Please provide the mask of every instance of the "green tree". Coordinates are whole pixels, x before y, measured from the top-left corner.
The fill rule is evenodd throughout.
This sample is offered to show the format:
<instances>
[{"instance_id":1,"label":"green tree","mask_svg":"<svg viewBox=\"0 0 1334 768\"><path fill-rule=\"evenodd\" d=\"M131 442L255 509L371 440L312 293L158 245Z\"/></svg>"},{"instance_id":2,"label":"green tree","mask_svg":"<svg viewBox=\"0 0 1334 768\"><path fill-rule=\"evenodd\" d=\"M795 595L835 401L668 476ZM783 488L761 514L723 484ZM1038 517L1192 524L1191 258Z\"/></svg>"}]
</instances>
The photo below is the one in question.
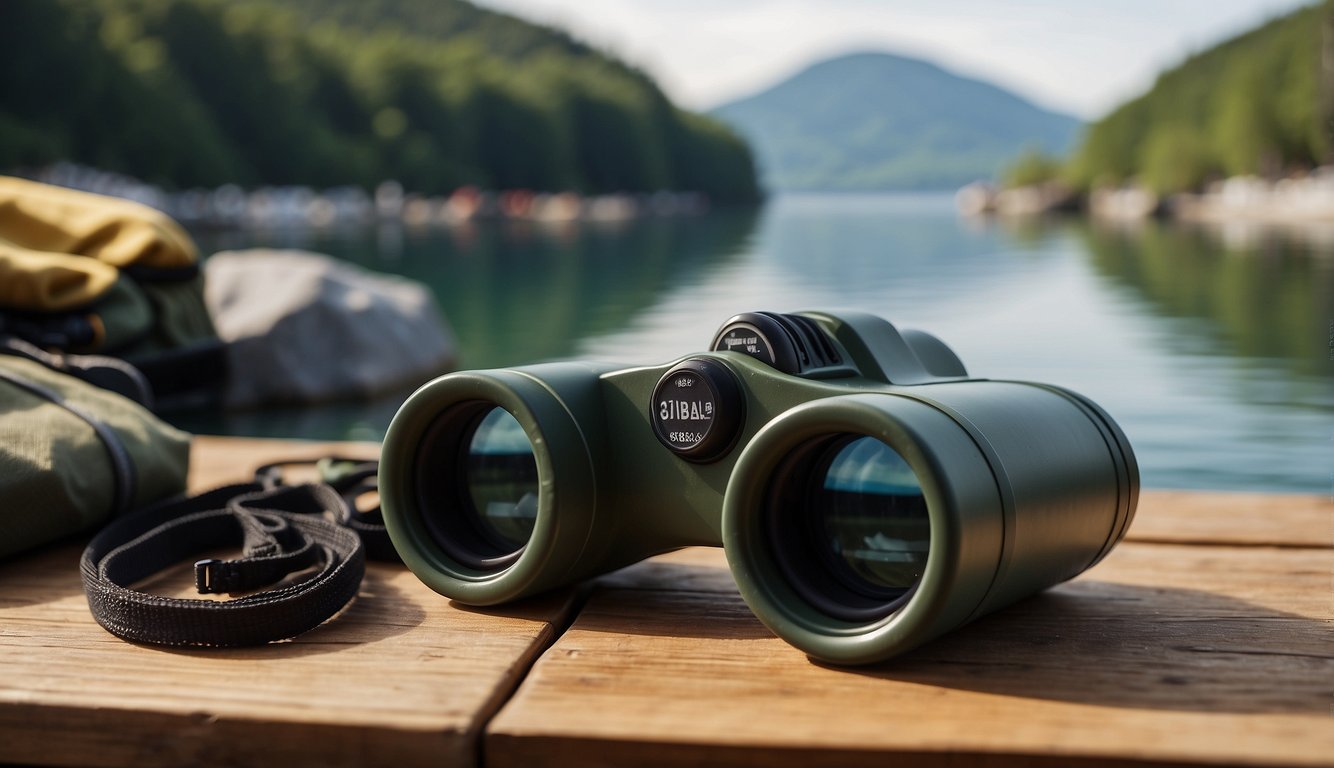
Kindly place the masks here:
<instances>
[{"instance_id":1,"label":"green tree","mask_svg":"<svg viewBox=\"0 0 1334 768\"><path fill-rule=\"evenodd\" d=\"M1150 189L1160 194L1198 187L1205 181L1211 169L1216 165L1206 145L1200 141L1198 134L1187 126L1169 126L1153 132L1143 146L1143 155L1139 162L1141 181Z\"/></svg>"},{"instance_id":2,"label":"green tree","mask_svg":"<svg viewBox=\"0 0 1334 768\"><path fill-rule=\"evenodd\" d=\"M1044 153L1036 149L1030 149L1021 154L1013 163L1002 172L1001 181L1005 187L1017 187L1033 185L1059 179L1062 169L1062 161L1058 158Z\"/></svg>"},{"instance_id":3,"label":"green tree","mask_svg":"<svg viewBox=\"0 0 1334 768\"><path fill-rule=\"evenodd\" d=\"M714 121L677 110L645 75L560 33L455 0L265 0L7 0L0 32L0 97L0 169L70 159L174 187L222 184L372 185L387 177L400 180L411 192L443 193L462 185L593 192L685 189L703 192L722 202L758 199L753 164L746 144Z\"/></svg>"},{"instance_id":4,"label":"green tree","mask_svg":"<svg viewBox=\"0 0 1334 768\"><path fill-rule=\"evenodd\" d=\"M1162 193L1195 187L1213 174L1277 173L1292 167L1313 167L1328 158L1334 126L1320 117L1321 89L1334 86L1322 85L1321 27L1334 26L1334 1L1296 11L1190 57L1178 66L1162 73L1150 91L1124 104L1090 126L1083 141L1067 162L1065 176L1081 187L1119 183L1139 177Z\"/></svg>"}]
</instances>

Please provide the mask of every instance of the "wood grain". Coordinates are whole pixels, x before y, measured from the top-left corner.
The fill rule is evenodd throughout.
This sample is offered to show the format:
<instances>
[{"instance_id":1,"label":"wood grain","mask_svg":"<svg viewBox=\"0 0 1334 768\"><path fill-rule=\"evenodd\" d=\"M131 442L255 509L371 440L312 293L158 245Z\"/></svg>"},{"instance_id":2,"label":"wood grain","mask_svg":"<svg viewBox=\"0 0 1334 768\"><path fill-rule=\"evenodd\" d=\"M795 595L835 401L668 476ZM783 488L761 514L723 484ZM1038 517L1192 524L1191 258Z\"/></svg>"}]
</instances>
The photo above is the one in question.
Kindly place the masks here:
<instances>
[{"instance_id":1,"label":"wood grain","mask_svg":"<svg viewBox=\"0 0 1334 768\"><path fill-rule=\"evenodd\" d=\"M567 620L573 603L568 592L491 613L459 607L430 591L400 565L371 564L357 600L339 616L291 642L238 650L166 650L127 643L102 630L88 612L78 572L79 545L70 543L0 565L0 763L91 765L475 765L480 727L508 695L528 665ZM255 464L326 452L328 445L199 438L196 443L191 485L197 489L243 478ZM358 448L339 445L341 454Z\"/></svg>"},{"instance_id":2,"label":"wood grain","mask_svg":"<svg viewBox=\"0 0 1334 768\"><path fill-rule=\"evenodd\" d=\"M366 442L333 442L203 436L195 436L192 441L190 471L188 481L191 492L197 492L223 484L249 480L257 467L280 460L315 459L327 456L340 456L357 459L379 459L379 444Z\"/></svg>"},{"instance_id":3,"label":"wood grain","mask_svg":"<svg viewBox=\"0 0 1334 768\"><path fill-rule=\"evenodd\" d=\"M1127 543L1081 578L984 619L900 659L870 669L839 669L815 664L773 636L752 616L736 592L721 552L701 549L677 552L603 578L572 626L543 657L486 731L488 765L714 764L995 766L1004 765L1334 765L1334 623L1330 619L1334 549L1293 545L1307 537L1287 536L1281 549L1259 545L1270 538L1222 519L1180 537L1189 542L1211 534L1246 545ZM1262 511L1267 518L1283 517L1294 503L1298 520L1314 507L1310 499L1280 499ZM1177 494L1148 494L1141 511L1171 519ZM1196 499L1182 517L1228 505Z\"/></svg>"},{"instance_id":4,"label":"wood grain","mask_svg":"<svg viewBox=\"0 0 1334 768\"><path fill-rule=\"evenodd\" d=\"M1334 765L1334 510L1326 498L1154 491L1145 492L1127 542L1085 576L972 625L890 664L858 671L819 666L771 635L742 604L720 550L686 549L601 578L581 604L568 592L493 611L467 610L430 592L400 566L372 564L357 602L325 625L291 642L233 651L167 651L119 641L98 627L88 614L77 572L78 542L53 547L0 564L0 763L102 765L257 764L320 765L546 765L707 764L1141 767L1147 765ZM258 463L334 453L373 458L376 445L199 437L195 439L190 486L195 490L244 479ZM185 569L153 584L168 594L187 589Z\"/></svg>"},{"instance_id":5,"label":"wood grain","mask_svg":"<svg viewBox=\"0 0 1334 768\"><path fill-rule=\"evenodd\" d=\"M1334 500L1327 496L1167 490L1142 491L1135 519L1127 535L1127 540L1192 544L1224 544L1270 546L1334 546Z\"/></svg>"}]
</instances>

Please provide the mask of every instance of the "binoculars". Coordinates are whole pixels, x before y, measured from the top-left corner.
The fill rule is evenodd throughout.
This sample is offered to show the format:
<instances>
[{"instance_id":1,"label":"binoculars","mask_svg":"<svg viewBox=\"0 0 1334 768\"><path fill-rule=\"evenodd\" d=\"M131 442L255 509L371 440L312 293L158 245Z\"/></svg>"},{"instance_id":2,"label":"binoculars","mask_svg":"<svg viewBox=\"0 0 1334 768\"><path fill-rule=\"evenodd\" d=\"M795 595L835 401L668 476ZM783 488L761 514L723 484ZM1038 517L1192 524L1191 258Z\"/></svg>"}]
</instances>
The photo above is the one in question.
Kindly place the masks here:
<instances>
[{"instance_id":1,"label":"binoculars","mask_svg":"<svg viewBox=\"0 0 1334 768\"><path fill-rule=\"evenodd\" d=\"M467 605L495 605L582 580L663 552L692 545L722 546L745 603L773 632L814 658L841 665L880 662L1090 568L1120 542L1135 513L1140 477L1130 444L1113 420L1088 398L1052 385L970 378L956 355L939 339L860 312L752 313L737 314L718 330L710 350L658 366L628 368L573 361L448 374L421 387L398 410L383 443L379 488L386 527L403 561L429 588Z\"/></svg>"}]
</instances>

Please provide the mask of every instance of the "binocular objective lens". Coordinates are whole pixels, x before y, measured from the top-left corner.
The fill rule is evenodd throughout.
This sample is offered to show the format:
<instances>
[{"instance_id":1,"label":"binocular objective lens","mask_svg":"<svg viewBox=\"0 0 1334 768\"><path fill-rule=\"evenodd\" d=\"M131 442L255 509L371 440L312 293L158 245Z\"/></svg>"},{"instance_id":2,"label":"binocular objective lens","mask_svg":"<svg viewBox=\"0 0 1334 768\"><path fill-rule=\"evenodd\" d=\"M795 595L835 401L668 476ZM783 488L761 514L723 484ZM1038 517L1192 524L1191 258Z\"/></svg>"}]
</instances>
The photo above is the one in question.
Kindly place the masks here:
<instances>
[{"instance_id":1,"label":"binocular objective lens","mask_svg":"<svg viewBox=\"0 0 1334 768\"><path fill-rule=\"evenodd\" d=\"M510 412L487 401L476 400L458 404L438 415L425 433L417 450L415 470L418 502L426 528L442 552L462 566L484 572L496 572L516 562L533 533L539 511L540 488L538 466L532 443L521 424Z\"/></svg>"},{"instance_id":2,"label":"binocular objective lens","mask_svg":"<svg viewBox=\"0 0 1334 768\"><path fill-rule=\"evenodd\" d=\"M776 473L768 503L768 526L775 559L795 592L816 609L832 617L858 622L879 618L892 612L921 579L927 560L931 534L926 502L917 475L898 452L874 437L843 434L814 440L794 451Z\"/></svg>"},{"instance_id":3,"label":"binocular objective lens","mask_svg":"<svg viewBox=\"0 0 1334 768\"><path fill-rule=\"evenodd\" d=\"M464 465L465 482L475 516L474 521L483 537L503 549L516 549L525 545L532 534L538 509L538 470L532 446L522 426L509 412L497 407L490 410L478 423L468 444Z\"/></svg>"},{"instance_id":4,"label":"binocular objective lens","mask_svg":"<svg viewBox=\"0 0 1334 768\"><path fill-rule=\"evenodd\" d=\"M861 437L833 448L822 478L816 478L812 507L820 513L825 543L832 567L850 587L873 596L896 597L912 587L922 576L929 545L930 529L922 491L916 476L901 456L882 442L870 437Z\"/></svg>"}]
</instances>

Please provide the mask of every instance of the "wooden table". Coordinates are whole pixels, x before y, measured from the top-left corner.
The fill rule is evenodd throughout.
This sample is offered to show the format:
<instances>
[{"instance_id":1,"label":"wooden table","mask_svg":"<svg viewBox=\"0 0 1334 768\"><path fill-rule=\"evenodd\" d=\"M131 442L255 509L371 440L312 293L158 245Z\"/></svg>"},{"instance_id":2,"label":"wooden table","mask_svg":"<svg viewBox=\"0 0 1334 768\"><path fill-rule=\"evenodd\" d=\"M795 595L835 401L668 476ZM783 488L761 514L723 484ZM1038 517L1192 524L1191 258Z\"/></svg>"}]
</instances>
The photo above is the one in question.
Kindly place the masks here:
<instances>
[{"instance_id":1,"label":"wooden table","mask_svg":"<svg viewBox=\"0 0 1334 768\"><path fill-rule=\"evenodd\" d=\"M77 570L79 543L60 545L0 564L0 763L115 765L245 764L336 765L728 764L989 766L1334 765L1334 504L1315 497L1145 491L1130 538L1093 571L888 664L863 670L819 666L768 633L740 600L719 550L685 550L608 575L583 592L566 591L501 609L479 610L456 605L426 589L399 565L371 564L358 601L335 619L291 642L244 650L169 650L133 645L105 633L88 615ZM190 484L197 489L241 477L249 467L271 459L331 452L374 454L374 447L198 437Z\"/></svg>"}]
</instances>

